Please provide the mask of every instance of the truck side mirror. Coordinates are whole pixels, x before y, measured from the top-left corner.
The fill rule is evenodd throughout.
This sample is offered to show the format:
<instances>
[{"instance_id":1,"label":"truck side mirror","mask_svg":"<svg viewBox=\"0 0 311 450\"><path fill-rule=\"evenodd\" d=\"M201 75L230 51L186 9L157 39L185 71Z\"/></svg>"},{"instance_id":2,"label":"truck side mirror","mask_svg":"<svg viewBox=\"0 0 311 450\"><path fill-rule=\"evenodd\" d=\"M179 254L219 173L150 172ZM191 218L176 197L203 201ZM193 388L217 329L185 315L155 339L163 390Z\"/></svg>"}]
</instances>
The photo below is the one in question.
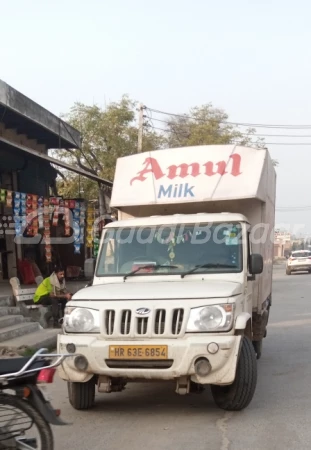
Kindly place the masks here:
<instances>
[{"instance_id":1,"label":"truck side mirror","mask_svg":"<svg viewBox=\"0 0 311 450\"><path fill-rule=\"evenodd\" d=\"M263 271L263 259L262 255L258 254L253 254L249 256L251 257L250 258L249 271L251 275L261 274Z\"/></svg>"}]
</instances>

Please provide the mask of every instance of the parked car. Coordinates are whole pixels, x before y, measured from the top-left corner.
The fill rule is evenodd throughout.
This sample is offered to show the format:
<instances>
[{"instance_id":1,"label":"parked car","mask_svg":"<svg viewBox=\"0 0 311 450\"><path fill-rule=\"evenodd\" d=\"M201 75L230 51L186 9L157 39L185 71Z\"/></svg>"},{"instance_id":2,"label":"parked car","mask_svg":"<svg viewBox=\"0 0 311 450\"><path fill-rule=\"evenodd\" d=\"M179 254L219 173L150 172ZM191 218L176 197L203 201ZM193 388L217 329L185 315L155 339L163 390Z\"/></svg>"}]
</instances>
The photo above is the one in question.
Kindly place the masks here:
<instances>
[{"instance_id":1,"label":"parked car","mask_svg":"<svg viewBox=\"0 0 311 450\"><path fill-rule=\"evenodd\" d=\"M286 274L290 276L292 272L305 271L311 273L311 251L307 250L298 250L292 252L286 263Z\"/></svg>"}]
</instances>

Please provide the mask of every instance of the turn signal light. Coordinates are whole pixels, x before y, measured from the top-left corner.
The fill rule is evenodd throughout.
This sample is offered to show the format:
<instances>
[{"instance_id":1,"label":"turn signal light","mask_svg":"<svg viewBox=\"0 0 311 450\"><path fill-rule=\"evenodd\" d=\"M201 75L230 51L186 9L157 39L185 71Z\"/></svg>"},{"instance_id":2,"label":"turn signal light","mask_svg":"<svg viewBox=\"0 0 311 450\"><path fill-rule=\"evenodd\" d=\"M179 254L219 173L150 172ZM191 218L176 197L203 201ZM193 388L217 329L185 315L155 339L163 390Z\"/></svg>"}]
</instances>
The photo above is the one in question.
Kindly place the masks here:
<instances>
[{"instance_id":1,"label":"turn signal light","mask_svg":"<svg viewBox=\"0 0 311 450\"><path fill-rule=\"evenodd\" d=\"M55 368L48 368L46 369L42 369L39 373L37 380L38 383L45 383L49 384L54 382L53 381L56 370Z\"/></svg>"}]
</instances>

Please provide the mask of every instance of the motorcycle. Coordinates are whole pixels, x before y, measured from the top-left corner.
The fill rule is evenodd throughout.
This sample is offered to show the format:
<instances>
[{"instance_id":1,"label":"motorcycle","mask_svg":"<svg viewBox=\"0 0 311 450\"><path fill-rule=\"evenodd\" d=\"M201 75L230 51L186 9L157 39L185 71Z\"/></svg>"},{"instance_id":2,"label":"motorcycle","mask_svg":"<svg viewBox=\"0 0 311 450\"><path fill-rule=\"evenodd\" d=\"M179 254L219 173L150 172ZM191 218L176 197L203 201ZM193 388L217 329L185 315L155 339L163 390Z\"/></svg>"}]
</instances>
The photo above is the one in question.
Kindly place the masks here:
<instances>
[{"instance_id":1,"label":"motorcycle","mask_svg":"<svg viewBox=\"0 0 311 450\"><path fill-rule=\"evenodd\" d=\"M8 358L0 360L0 450L14 449L19 450L23 449L54 450L53 434L50 425L70 425L60 419L60 411L53 408L44 390L44 386L53 382L56 367L69 355L50 354L44 353L48 349L39 349L32 357ZM38 434L34 435L33 425L37 430Z\"/></svg>"}]
</instances>

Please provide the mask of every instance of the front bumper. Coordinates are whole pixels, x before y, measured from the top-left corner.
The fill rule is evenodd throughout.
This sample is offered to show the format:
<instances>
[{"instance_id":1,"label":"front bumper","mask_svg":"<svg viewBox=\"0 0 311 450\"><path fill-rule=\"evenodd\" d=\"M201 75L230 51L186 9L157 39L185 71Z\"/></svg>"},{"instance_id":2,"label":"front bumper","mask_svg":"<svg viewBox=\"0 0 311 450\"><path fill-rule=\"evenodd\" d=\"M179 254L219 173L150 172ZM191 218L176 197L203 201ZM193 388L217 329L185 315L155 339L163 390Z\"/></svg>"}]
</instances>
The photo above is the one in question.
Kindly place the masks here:
<instances>
[{"instance_id":1,"label":"front bumper","mask_svg":"<svg viewBox=\"0 0 311 450\"><path fill-rule=\"evenodd\" d=\"M292 265L288 265L288 269L292 272L297 271L311 271L311 264L294 264Z\"/></svg>"},{"instance_id":2,"label":"front bumper","mask_svg":"<svg viewBox=\"0 0 311 450\"><path fill-rule=\"evenodd\" d=\"M66 348L67 344L74 344L76 348L75 354L84 355L88 361L88 368L84 371L78 370L75 366L73 357L66 358L58 370L59 376L64 380L74 382L86 382L94 375L101 375L113 378L119 377L130 380L140 379L151 380L175 380L183 376L191 377L192 381L202 384L210 384L225 385L234 382L241 341L241 336L195 335L188 335L183 338L174 340L169 339L165 340L129 341L107 341L99 337L87 335L69 335L59 334L58 339L58 353L68 353ZM168 368L148 368L108 367L109 361L109 348L112 345L168 345L168 358L172 365ZM212 369L207 376L201 377L195 373L194 362L201 357L208 358ZM210 354L207 350L207 345L213 342L218 343L219 349L216 354Z\"/></svg>"}]
</instances>

